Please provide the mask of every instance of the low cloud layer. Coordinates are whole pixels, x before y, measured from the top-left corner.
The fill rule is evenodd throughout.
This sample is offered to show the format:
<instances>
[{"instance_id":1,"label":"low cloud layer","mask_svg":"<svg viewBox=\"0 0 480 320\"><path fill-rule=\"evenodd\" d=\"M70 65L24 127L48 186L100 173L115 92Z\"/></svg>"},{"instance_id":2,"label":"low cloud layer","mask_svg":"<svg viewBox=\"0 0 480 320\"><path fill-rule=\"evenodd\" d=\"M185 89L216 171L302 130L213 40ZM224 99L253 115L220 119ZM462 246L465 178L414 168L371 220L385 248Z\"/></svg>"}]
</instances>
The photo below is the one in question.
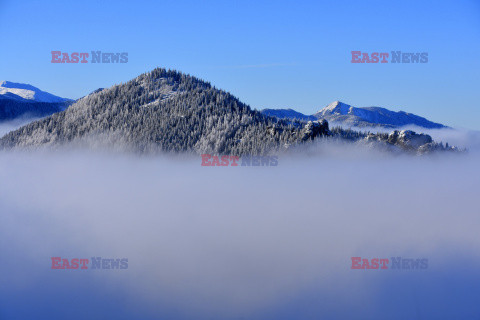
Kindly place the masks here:
<instances>
[{"instance_id":1,"label":"low cloud layer","mask_svg":"<svg viewBox=\"0 0 480 320\"><path fill-rule=\"evenodd\" d=\"M39 119L41 119L37 117L24 116L18 118L14 120L4 121L0 121L0 138L2 137L9 132L17 129L29 123Z\"/></svg>"},{"instance_id":2,"label":"low cloud layer","mask_svg":"<svg viewBox=\"0 0 480 320\"><path fill-rule=\"evenodd\" d=\"M447 143L452 146L456 146L462 149L467 149L472 152L476 153L480 152L480 131L471 130L460 128L455 129L451 128L435 129L428 129L416 126L406 126L396 130L412 130L418 133L424 133L430 135L434 141L439 142ZM363 128L352 127L353 130L375 132L383 132L388 133L393 131L393 129L389 129L378 127L361 127Z\"/></svg>"},{"instance_id":3,"label":"low cloud layer","mask_svg":"<svg viewBox=\"0 0 480 320\"><path fill-rule=\"evenodd\" d=\"M320 143L304 156L280 156L277 167L200 167L201 157L136 157L123 154L93 153L66 151L23 153L0 153L0 250L3 254L0 269L0 319L35 318L55 315L59 318L174 319L309 319L330 318L409 319L479 317L480 309L475 299L480 293L478 286L480 262L478 228L480 222L477 200L480 184L479 159L475 154L426 157L400 157L369 150L361 152L354 146ZM429 268L424 270L351 270L351 256L370 258L429 258ZM52 256L72 258L129 258L127 270L50 270Z\"/></svg>"}]
</instances>

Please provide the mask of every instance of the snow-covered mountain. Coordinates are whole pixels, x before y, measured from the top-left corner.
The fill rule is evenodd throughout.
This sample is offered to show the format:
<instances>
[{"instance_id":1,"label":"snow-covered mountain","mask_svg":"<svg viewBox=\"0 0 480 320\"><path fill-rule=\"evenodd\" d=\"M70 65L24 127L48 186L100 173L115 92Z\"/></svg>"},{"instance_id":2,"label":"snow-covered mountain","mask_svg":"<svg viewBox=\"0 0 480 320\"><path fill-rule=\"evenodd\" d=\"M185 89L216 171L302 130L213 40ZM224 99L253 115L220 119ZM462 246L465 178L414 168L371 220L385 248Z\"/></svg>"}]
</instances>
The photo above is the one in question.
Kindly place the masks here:
<instances>
[{"instance_id":1,"label":"snow-covered mountain","mask_svg":"<svg viewBox=\"0 0 480 320\"><path fill-rule=\"evenodd\" d=\"M444 125L432 122L420 116L402 111L397 112L389 110L385 108L377 107L368 107L360 108L349 105L339 101L335 101L313 115L306 115L291 109L263 109L261 112L266 115L273 116L282 119L302 120L307 121L321 119L326 119L332 125L339 125L343 127L369 127L398 128L411 125L430 129L443 128L447 128Z\"/></svg>"},{"instance_id":2,"label":"snow-covered mountain","mask_svg":"<svg viewBox=\"0 0 480 320\"><path fill-rule=\"evenodd\" d=\"M351 127L366 127L377 126L389 128L397 128L409 125L413 125L425 128L433 129L436 128L447 128L444 125L432 122L420 116L402 111L397 112L388 110L389 109L378 107L366 107L362 108L354 107L339 101L335 101L313 115L319 119L325 119L334 124L338 124Z\"/></svg>"},{"instance_id":3,"label":"snow-covered mountain","mask_svg":"<svg viewBox=\"0 0 480 320\"><path fill-rule=\"evenodd\" d=\"M412 131L396 131L390 135L383 133L370 133L344 129L337 127L330 130L328 120L312 121L298 121L294 126L290 120L280 120L254 110L229 93L218 89L203 80L172 70L158 68L141 75L125 83L98 91L78 100L63 112L55 113L45 119L33 122L7 134L0 139L0 149L48 147L79 143L93 148L112 148L143 153L152 152L189 152L231 155L259 155L285 151L321 138L341 140L347 143L367 144L395 152L424 153L448 150L443 145L435 142L429 136L416 134Z\"/></svg>"},{"instance_id":4,"label":"snow-covered mountain","mask_svg":"<svg viewBox=\"0 0 480 320\"><path fill-rule=\"evenodd\" d=\"M69 105L73 103L73 100L62 98L46 92L28 84L16 83L8 81L0 81L0 122L20 118L28 118L30 119L47 116L57 112L65 110Z\"/></svg>"},{"instance_id":5,"label":"snow-covered mountain","mask_svg":"<svg viewBox=\"0 0 480 320\"><path fill-rule=\"evenodd\" d=\"M70 99L62 98L41 90L33 86L28 84L16 83L8 81L0 81L0 99L8 99L25 102L34 102L57 103L61 103L71 101Z\"/></svg>"}]
</instances>

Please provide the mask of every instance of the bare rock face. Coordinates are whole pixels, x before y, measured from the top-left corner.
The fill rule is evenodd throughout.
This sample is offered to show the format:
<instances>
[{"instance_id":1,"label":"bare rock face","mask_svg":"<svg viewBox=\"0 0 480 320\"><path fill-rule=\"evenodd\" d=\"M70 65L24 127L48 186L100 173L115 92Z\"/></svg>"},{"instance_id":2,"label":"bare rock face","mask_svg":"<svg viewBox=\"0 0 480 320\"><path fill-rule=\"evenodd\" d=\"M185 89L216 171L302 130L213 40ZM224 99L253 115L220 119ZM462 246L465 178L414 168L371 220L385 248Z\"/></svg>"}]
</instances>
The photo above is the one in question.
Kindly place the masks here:
<instances>
[{"instance_id":1,"label":"bare rock face","mask_svg":"<svg viewBox=\"0 0 480 320\"><path fill-rule=\"evenodd\" d=\"M431 136L424 134L418 134L413 131L409 130L404 130L400 131L396 130L389 134L387 142L391 144L397 145L404 148L411 149L418 149L422 146L433 142Z\"/></svg>"},{"instance_id":2,"label":"bare rock face","mask_svg":"<svg viewBox=\"0 0 480 320\"><path fill-rule=\"evenodd\" d=\"M329 130L329 126L327 120L323 119L316 121L308 121L304 128L302 134L303 132L302 140L304 141L308 140L312 140L318 136L327 135L329 135L330 131Z\"/></svg>"},{"instance_id":3,"label":"bare rock face","mask_svg":"<svg viewBox=\"0 0 480 320\"><path fill-rule=\"evenodd\" d=\"M389 134L379 133L375 134L369 133L361 140L369 145L380 147L385 147L390 150L397 150L406 151L407 153L421 155L447 151L456 152L466 152L466 150L461 150L456 147L447 145L445 147L443 143L435 142L429 135L408 130L399 131L397 130Z\"/></svg>"}]
</instances>

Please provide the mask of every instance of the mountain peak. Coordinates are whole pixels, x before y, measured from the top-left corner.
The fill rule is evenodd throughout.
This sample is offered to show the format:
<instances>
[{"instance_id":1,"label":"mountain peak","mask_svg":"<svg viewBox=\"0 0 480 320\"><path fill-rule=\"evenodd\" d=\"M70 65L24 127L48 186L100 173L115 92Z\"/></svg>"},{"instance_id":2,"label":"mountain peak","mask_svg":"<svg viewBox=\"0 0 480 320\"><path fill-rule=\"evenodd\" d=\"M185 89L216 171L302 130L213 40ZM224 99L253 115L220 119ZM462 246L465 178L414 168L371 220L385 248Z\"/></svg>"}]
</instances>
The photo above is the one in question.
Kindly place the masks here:
<instances>
[{"instance_id":1,"label":"mountain peak","mask_svg":"<svg viewBox=\"0 0 480 320\"><path fill-rule=\"evenodd\" d=\"M380 126L390 128L396 128L409 125L414 125L426 128L445 128L442 124L435 123L417 115L406 113L402 111L398 112L393 111L380 107L354 107L339 101L334 101L314 115L316 117L320 119L325 119L332 123L344 125L350 127L357 127Z\"/></svg>"},{"instance_id":2,"label":"mountain peak","mask_svg":"<svg viewBox=\"0 0 480 320\"><path fill-rule=\"evenodd\" d=\"M328 114L336 113L334 114L341 114L343 115L348 114L349 110L350 110L351 106L342 102L337 100L331 103L316 113L322 115L329 113Z\"/></svg>"},{"instance_id":3,"label":"mountain peak","mask_svg":"<svg viewBox=\"0 0 480 320\"><path fill-rule=\"evenodd\" d=\"M13 82L4 80L2 81L0 81L0 87L6 88L17 89L21 89L35 91L42 91L37 88L33 86L28 84L18 83Z\"/></svg>"}]
</instances>

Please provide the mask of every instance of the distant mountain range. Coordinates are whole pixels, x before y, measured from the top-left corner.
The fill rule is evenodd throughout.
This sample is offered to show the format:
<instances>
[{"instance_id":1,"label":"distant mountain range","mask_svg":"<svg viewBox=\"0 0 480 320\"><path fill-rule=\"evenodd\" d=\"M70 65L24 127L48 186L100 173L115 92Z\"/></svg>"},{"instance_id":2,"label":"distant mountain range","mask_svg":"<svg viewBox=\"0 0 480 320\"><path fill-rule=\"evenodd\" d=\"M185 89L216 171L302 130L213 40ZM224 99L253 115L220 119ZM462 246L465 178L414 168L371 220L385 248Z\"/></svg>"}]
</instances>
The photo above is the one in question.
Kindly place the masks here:
<instances>
[{"instance_id":1,"label":"distant mountain range","mask_svg":"<svg viewBox=\"0 0 480 320\"><path fill-rule=\"evenodd\" d=\"M314 121L322 119L326 119L333 126L337 125L347 128L378 127L390 129L394 129L412 125L429 129L448 128L441 124L432 122L422 117L401 111L397 112L379 107L371 107L357 108L339 101L335 101L322 109L313 115L306 115L292 109L264 109L259 112L265 115L275 117L279 119L309 121ZM0 81L0 121L14 119L21 116L42 117L64 110L69 105L75 102L74 100L59 97L41 90L29 84L16 83L8 81ZM87 95L88 96L101 92L105 88L100 88Z\"/></svg>"},{"instance_id":2,"label":"distant mountain range","mask_svg":"<svg viewBox=\"0 0 480 320\"><path fill-rule=\"evenodd\" d=\"M11 82L7 81L0 81L0 121L11 120L21 117L43 117L64 110L69 104L73 103L73 100L62 98L43 91L31 85Z\"/></svg>"},{"instance_id":3,"label":"distant mountain range","mask_svg":"<svg viewBox=\"0 0 480 320\"><path fill-rule=\"evenodd\" d=\"M356 127L360 128L365 127L379 127L391 129L401 128L402 127L412 125L424 128L433 129L448 128L441 124L432 122L422 117L401 111L397 112L388 110L389 109L378 107L368 107L360 108L354 107L339 101L335 101L313 115L306 115L291 109L264 109L260 111L264 114L282 119L287 119L309 121L321 119L326 119L332 125L339 125L343 127Z\"/></svg>"},{"instance_id":4,"label":"distant mountain range","mask_svg":"<svg viewBox=\"0 0 480 320\"><path fill-rule=\"evenodd\" d=\"M233 155L260 155L285 150L322 137L386 147L387 149L421 153L447 149L442 145L435 142L428 135L419 135L410 131L395 132L390 135L382 133L374 134L336 128L331 129L327 120L294 122L273 117L252 109L229 93L215 88L209 83L188 75L175 71L158 68L125 83L96 91L78 100L65 110L29 124L7 134L0 139L0 148L35 148L43 146L58 146L70 144L92 147L109 147L125 149L143 153L148 152L188 152Z\"/></svg>"},{"instance_id":5,"label":"distant mountain range","mask_svg":"<svg viewBox=\"0 0 480 320\"><path fill-rule=\"evenodd\" d=\"M61 103L71 101L71 99L62 98L49 93L43 91L33 86L28 84L16 83L8 81L0 81L0 98L7 99L15 100L23 102L32 102L55 103Z\"/></svg>"},{"instance_id":6,"label":"distant mountain range","mask_svg":"<svg viewBox=\"0 0 480 320\"><path fill-rule=\"evenodd\" d=\"M300 120L303 121L314 121L318 120L318 118L312 115L306 115L302 113L296 111L292 109L262 109L261 113L266 115L276 117L280 119Z\"/></svg>"}]
</instances>

